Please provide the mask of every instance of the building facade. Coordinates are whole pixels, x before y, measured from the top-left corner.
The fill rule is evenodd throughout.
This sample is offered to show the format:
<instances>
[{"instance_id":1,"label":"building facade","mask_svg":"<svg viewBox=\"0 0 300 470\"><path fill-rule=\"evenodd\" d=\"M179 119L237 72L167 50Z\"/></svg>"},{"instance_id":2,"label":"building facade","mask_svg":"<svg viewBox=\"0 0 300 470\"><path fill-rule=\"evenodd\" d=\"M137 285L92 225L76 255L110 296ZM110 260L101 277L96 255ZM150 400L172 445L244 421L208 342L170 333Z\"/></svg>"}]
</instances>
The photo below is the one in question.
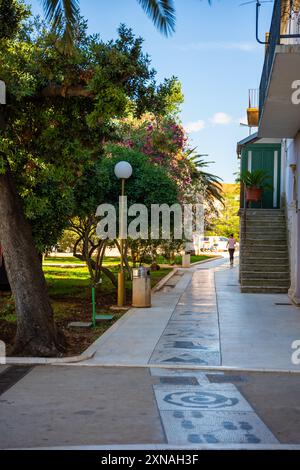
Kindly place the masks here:
<instances>
[{"instance_id":1,"label":"building facade","mask_svg":"<svg viewBox=\"0 0 300 470\"><path fill-rule=\"evenodd\" d=\"M291 283L289 291L290 297L296 304L300 304L300 181L299 173L300 167L300 0L275 0L268 40L265 46L265 58L259 90L259 123L257 139L279 139L281 148L280 157L281 170L280 175L280 207L285 209L287 224Z\"/></svg>"}]
</instances>

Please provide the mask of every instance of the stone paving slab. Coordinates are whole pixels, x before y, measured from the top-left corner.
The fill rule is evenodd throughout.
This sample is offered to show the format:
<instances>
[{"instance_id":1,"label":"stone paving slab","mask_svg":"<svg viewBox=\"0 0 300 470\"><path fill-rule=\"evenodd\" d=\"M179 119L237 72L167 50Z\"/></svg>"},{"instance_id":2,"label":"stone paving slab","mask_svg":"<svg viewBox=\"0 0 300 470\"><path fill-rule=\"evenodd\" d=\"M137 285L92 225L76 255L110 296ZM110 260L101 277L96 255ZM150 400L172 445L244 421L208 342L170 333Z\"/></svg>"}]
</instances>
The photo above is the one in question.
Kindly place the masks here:
<instances>
[{"instance_id":1,"label":"stone paving slab","mask_svg":"<svg viewBox=\"0 0 300 470\"><path fill-rule=\"evenodd\" d=\"M222 349L222 365L230 367L245 368L261 368L289 370L300 370L299 365L292 363L291 356L293 351L291 347L293 341L300 338L300 309L294 305L275 305L279 303L290 303L288 296L284 294L242 294L238 285L238 268L229 271L220 267L215 274L218 302L220 329L220 334Z\"/></svg>"},{"instance_id":2,"label":"stone paving slab","mask_svg":"<svg viewBox=\"0 0 300 470\"><path fill-rule=\"evenodd\" d=\"M180 391L184 390L186 392L195 392L199 391L206 392L214 392L219 393L228 392L238 392L239 396L243 397L238 391L236 387L233 383L213 383L209 381L203 380L201 382L201 377L199 377L199 382L196 384L192 384L178 385ZM158 384L154 384L153 387L154 391L158 390L166 390L168 393L174 384L164 384L160 383ZM190 376L195 377L194 372L190 371ZM185 377L181 374L179 374L174 377ZM185 406L183 402L181 406Z\"/></svg>"},{"instance_id":3,"label":"stone paving slab","mask_svg":"<svg viewBox=\"0 0 300 470\"><path fill-rule=\"evenodd\" d=\"M177 317L176 318L172 317L169 322L167 326L168 329L175 329L180 327L180 323L182 323L182 326L193 326L195 331L197 331L199 334L204 333L215 333L216 329L218 332L218 319L215 314L211 314L210 318L198 318L198 317L193 320L181 319Z\"/></svg>"},{"instance_id":4,"label":"stone paving slab","mask_svg":"<svg viewBox=\"0 0 300 470\"><path fill-rule=\"evenodd\" d=\"M226 443L277 444L277 440L260 419L252 412L202 411L162 411L161 415L168 441L174 445L195 444L207 443L212 444Z\"/></svg>"},{"instance_id":5,"label":"stone paving slab","mask_svg":"<svg viewBox=\"0 0 300 470\"><path fill-rule=\"evenodd\" d=\"M217 309L216 305L210 306L212 305L207 306L202 304L197 306L188 304L184 305L180 305L178 303L174 311L175 312L182 312L180 313L189 312L195 314L197 313L202 315L205 314L217 313Z\"/></svg>"},{"instance_id":6,"label":"stone paving slab","mask_svg":"<svg viewBox=\"0 0 300 470\"><path fill-rule=\"evenodd\" d=\"M216 304L215 302L205 301L201 301L198 297L194 299L193 303L191 303L191 299L189 297L187 300L183 300L178 303L178 307L184 307L188 309L191 307L198 310L209 310L216 311Z\"/></svg>"},{"instance_id":7,"label":"stone paving slab","mask_svg":"<svg viewBox=\"0 0 300 470\"><path fill-rule=\"evenodd\" d=\"M219 344L218 340L214 339L200 339L196 338L192 339L188 338L189 339L179 339L171 339L166 341L165 339L158 344L157 349L164 350L171 348L186 349L190 350L201 351L219 352Z\"/></svg>"},{"instance_id":8,"label":"stone paving slab","mask_svg":"<svg viewBox=\"0 0 300 470\"><path fill-rule=\"evenodd\" d=\"M193 370L177 369L172 369L154 368L150 368L150 372L153 377L164 377L168 376L173 377L188 377L192 376L197 378L198 383L209 383L209 381L206 374L205 373Z\"/></svg>"},{"instance_id":9,"label":"stone paving slab","mask_svg":"<svg viewBox=\"0 0 300 470\"><path fill-rule=\"evenodd\" d=\"M82 365L113 365L117 364L136 365L144 365L148 363L153 351L163 332L168 324L171 317L181 296L184 292L190 281L192 276L191 272L187 271L182 275L171 293L166 293L158 292L152 296L152 308L132 308L103 335L90 346L86 352L94 352L95 354L93 358L87 362L83 362Z\"/></svg>"},{"instance_id":10,"label":"stone paving slab","mask_svg":"<svg viewBox=\"0 0 300 470\"><path fill-rule=\"evenodd\" d=\"M188 349L179 349L171 348L166 350L155 350L149 362L151 364L163 363L166 364L175 364L198 365L220 365L220 355L218 351L206 351L198 352Z\"/></svg>"},{"instance_id":11,"label":"stone paving slab","mask_svg":"<svg viewBox=\"0 0 300 470\"><path fill-rule=\"evenodd\" d=\"M217 386L213 384L212 386L200 387L196 386L190 387L186 386L181 389L172 387L154 386L154 389L159 411L186 410L204 410L208 411L212 410L217 411L233 411L254 412L249 404L235 388L230 390L225 386L230 384L223 384L223 386Z\"/></svg>"},{"instance_id":12,"label":"stone paving slab","mask_svg":"<svg viewBox=\"0 0 300 470\"><path fill-rule=\"evenodd\" d=\"M210 446L214 450L232 446L238 449L245 445L257 449L279 445L276 439L281 443L300 444L299 415L299 399L300 376L293 374L265 374L238 372L242 379L233 384L237 372L220 373L213 371L202 372L190 369L140 368L127 368L55 366L39 366L33 370L2 395L0 402L0 448L89 447L124 448L130 446L172 448L179 446L200 449ZM159 382L163 378L196 378L200 385L180 385L176 383L165 385ZM238 399L239 411L231 400ZM163 399L170 394L171 405ZM217 375L218 383L213 383ZM219 383L223 378L226 383ZM201 392L203 396L195 394Z\"/></svg>"},{"instance_id":13,"label":"stone paving slab","mask_svg":"<svg viewBox=\"0 0 300 470\"><path fill-rule=\"evenodd\" d=\"M212 327L217 327L218 325L218 320L216 314L212 313L200 313L196 312L192 313L188 311L188 313L185 312L175 311L171 318L171 321L199 321L204 322L207 324L211 324Z\"/></svg>"},{"instance_id":14,"label":"stone paving slab","mask_svg":"<svg viewBox=\"0 0 300 470\"><path fill-rule=\"evenodd\" d=\"M167 326L165 330L164 335L167 340L176 338L184 338L188 339L192 338L197 339L213 339L218 340L219 336L219 333L217 328L213 330L205 328L208 325L204 325L203 322L198 321L192 322L188 321L184 322L178 321L170 321Z\"/></svg>"},{"instance_id":15,"label":"stone paving slab","mask_svg":"<svg viewBox=\"0 0 300 470\"><path fill-rule=\"evenodd\" d=\"M153 379L148 369L137 368L126 369L62 366L38 366L3 394L0 401L0 448L20 448L81 445L119 444L162 444L166 442L152 387Z\"/></svg>"}]
</instances>

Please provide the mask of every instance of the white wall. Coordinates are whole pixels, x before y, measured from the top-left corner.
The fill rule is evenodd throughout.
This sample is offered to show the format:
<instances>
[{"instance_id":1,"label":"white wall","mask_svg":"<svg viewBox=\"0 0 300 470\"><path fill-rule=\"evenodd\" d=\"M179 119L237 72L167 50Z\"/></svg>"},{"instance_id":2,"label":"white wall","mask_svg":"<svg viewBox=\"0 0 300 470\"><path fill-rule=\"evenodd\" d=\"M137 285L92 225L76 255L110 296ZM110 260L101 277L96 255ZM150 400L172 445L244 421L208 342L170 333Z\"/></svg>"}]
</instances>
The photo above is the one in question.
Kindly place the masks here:
<instances>
[{"instance_id":1,"label":"white wall","mask_svg":"<svg viewBox=\"0 0 300 470\"><path fill-rule=\"evenodd\" d=\"M282 181L284 186L283 189L283 198L285 199L287 218L288 232L289 254L290 258L291 286L289 294L293 301L300 304L300 212L298 206L299 206L300 186L300 178L298 175L300 168L300 134L299 132L295 139L287 139L283 141L283 152L282 165L283 177Z\"/></svg>"},{"instance_id":2,"label":"white wall","mask_svg":"<svg viewBox=\"0 0 300 470\"><path fill-rule=\"evenodd\" d=\"M293 34L297 35L300 34L300 12L298 11L293 11L288 21L286 29L285 34ZM281 40L282 45L283 44L299 44L300 42L300 38L286 38ZM296 10L298 10L297 7Z\"/></svg>"}]
</instances>

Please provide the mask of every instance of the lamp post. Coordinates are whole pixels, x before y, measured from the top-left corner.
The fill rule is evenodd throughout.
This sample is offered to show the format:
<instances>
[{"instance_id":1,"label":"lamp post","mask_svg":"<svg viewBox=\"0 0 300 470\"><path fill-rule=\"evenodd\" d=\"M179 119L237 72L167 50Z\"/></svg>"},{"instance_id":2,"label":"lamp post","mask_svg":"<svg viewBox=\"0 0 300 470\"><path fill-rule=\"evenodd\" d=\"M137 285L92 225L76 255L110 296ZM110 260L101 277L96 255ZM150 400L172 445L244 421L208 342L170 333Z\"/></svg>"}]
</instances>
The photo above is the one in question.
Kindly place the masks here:
<instances>
[{"instance_id":1,"label":"lamp post","mask_svg":"<svg viewBox=\"0 0 300 470\"><path fill-rule=\"evenodd\" d=\"M119 233L120 241L120 257L121 255L120 271L118 274L118 296L117 303L118 307L123 307L125 304L125 286L124 263L124 250L125 228L124 213L125 205L124 207L125 187L125 180L131 177L132 173L132 167L129 163L125 161L121 161L115 165L114 171L116 176L121 182L120 212L120 235Z\"/></svg>"}]
</instances>

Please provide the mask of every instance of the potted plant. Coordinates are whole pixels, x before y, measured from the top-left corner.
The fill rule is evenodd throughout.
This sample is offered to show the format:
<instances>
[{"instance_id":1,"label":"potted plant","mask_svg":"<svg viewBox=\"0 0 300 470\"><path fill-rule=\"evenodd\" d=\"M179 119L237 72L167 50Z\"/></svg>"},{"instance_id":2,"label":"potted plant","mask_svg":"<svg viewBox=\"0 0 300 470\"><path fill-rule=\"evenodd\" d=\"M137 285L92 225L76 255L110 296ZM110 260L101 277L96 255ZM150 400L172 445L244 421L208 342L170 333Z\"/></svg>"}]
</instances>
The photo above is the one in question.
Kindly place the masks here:
<instances>
[{"instance_id":1,"label":"potted plant","mask_svg":"<svg viewBox=\"0 0 300 470\"><path fill-rule=\"evenodd\" d=\"M256 202L262 200L262 194L264 189L272 189L272 186L268 182L270 177L268 173L264 170L256 170L252 172L248 171L243 173L239 179L245 186L246 190L246 201L254 201Z\"/></svg>"}]
</instances>

